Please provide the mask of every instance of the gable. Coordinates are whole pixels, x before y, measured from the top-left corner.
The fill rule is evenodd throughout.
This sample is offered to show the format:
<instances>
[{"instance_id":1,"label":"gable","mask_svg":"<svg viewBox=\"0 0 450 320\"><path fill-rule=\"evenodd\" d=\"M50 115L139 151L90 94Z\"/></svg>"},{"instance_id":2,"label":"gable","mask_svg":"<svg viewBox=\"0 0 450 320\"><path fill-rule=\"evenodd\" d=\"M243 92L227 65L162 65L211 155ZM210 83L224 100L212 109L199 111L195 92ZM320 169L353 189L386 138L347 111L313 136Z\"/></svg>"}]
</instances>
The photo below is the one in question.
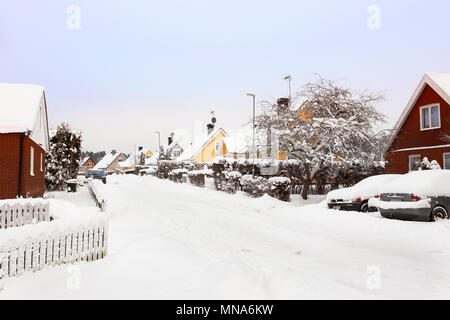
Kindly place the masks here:
<instances>
[{"instance_id":1,"label":"gable","mask_svg":"<svg viewBox=\"0 0 450 320\"><path fill-rule=\"evenodd\" d=\"M397 149L398 146L393 146L394 142L398 144L399 139L406 135L414 135L414 130L410 130L414 128L404 124L411 115L413 118L417 116L417 111L415 114L413 111L418 105L422 106L440 101L447 106L450 104L450 74L427 73L423 77L403 111L396 124L392 135L388 144L387 151L391 151ZM442 115L442 110L447 111L446 109L441 107L441 122L446 122L446 113ZM436 131L431 129L432 133L436 133ZM434 136L436 135L430 134L428 136ZM426 103L423 101L425 100L429 101ZM408 133L404 134L406 130ZM412 140L410 144L414 143Z\"/></svg>"},{"instance_id":2,"label":"gable","mask_svg":"<svg viewBox=\"0 0 450 320\"><path fill-rule=\"evenodd\" d=\"M445 99L441 96L430 86L426 84L414 103L411 107L408 114L402 124L391 144L389 151L393 151L414 148L435 146L447 144L442 139L441 135L445 133L450 133L450 106ZM441 121L440 128L429 130L421 130L421 108L427 106L434 105L439 104L440 123Z\"/></svg>"},{"instance_id":3,"label":"gable","mask_svg":"<svg viewBox=\"0 0 450 320\"><path fill-rule=\"evenodd\" d=\"M193 154L191 158L192 160L197 159L201 156L202 157L204 158L203 154L205 153L205 152L209 154L208 158L209 158L211 151L210 153L211 145L214 144L215 146L215 142L218 140L220 141L222 138L227 136L226 132L222 129L220 128L208 135L205 140L205 141L197 151Z\"/></svg>"}]
</instances>

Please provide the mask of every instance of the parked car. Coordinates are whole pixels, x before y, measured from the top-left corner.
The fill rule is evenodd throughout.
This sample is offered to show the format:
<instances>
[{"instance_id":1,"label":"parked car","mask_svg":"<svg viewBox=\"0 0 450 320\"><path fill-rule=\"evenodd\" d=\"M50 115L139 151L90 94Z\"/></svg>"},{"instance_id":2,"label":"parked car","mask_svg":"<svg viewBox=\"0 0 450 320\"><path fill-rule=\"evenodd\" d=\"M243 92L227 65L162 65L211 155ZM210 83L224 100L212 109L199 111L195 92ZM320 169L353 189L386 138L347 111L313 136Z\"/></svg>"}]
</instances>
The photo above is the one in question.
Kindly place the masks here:
<instances>
[{"instance_id":1,"label":"parked car","mask_svg":"<svg viewBox=\"0 0 450 320\"><path fill-rule=\"evenodd\" d=\"M396 174L387 174L383 175L379 175L370 177L363 180L351 187L335 190L328 193L327 198L328 206L330 209L350 211L357 211L361 212L376 211L377 207L369 207L368 201L379 194L381 186L394 180L401 176Z\"/></svg>"},{"instance_id":2,"label":"parked car","mask_svg":"<svg viewBox=\"0 0 450 320\"><path fill-rule=\"evenodd\" d=\"M450 202L450 171L446 170L429 170L425 171L418 171L407 174L382 187L380 196L377 205L382 216L386 218L417 221L435 221L449 218Z\"/></svg>"},{"instance_id":3,"label":"parked car","mask_svg":"<svg viewBox=\"0 0 450 320\"><path fill-rule=\"evenodd\" d=\"M88 170L85 175L86 178L90 178L102 180L103 183L106 183L106 173L104 170L92 169L90 170Z\"/></svg>"}]
</instances>

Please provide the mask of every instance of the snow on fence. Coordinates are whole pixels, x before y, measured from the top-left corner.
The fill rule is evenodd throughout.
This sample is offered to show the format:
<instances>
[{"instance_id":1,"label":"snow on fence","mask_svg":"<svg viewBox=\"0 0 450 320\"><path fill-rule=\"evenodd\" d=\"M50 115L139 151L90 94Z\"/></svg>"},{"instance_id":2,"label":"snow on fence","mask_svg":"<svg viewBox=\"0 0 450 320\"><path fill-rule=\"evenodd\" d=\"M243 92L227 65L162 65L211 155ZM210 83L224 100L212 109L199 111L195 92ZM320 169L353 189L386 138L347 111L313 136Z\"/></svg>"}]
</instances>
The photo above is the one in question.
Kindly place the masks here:
<instances>
[{"instance_id":1,"label":"snow on fence","mask_svg":"<svg viewBox=\"0 0 450 320\"><path fill-rule=\"evenodd\" d=\"M9 203L1 204L0 202L0 229L5 229L15 227L20 227L29 224L35 224L46 221L50 221L49 208L49 203L37 202L33 204L29 202L23 203L18 202L13 205Z\"/></svg>"},{"instance_id":2,"label":"snow on fence","mask_svg":"<svg viewBox=\"0 0 450 320\"><path fill-rule=\"evenodd\" d=\"M106 207L106 200L102 192L101 191L101 186L103 186L103 183L98 180L93 180L88 182L88 186L91 194L94 199L95 200L97 205L101 210L103 212L105 211Z\"/></svg>"},{"instance_id":3,"label":"snow on fence","mask_svg":"<svg viewBox=\"0 0 450 320\"><path fill-rule=\"evenodd\" d=\"M38 224L26 224L18 228L11 228L0 230L0 291L2 286L2 280L8 277L18 276L28 271L38 271L47 266L73 263L81 261L91 261L102 259L107 253L108 227L109 215L99 213L96 208L79 208L70 203L61 202L55 202L58 212L50 215L56 219L49 221L44 221ZM79 212L83 209L87 212Z\"/></svg>"}]
</instances>

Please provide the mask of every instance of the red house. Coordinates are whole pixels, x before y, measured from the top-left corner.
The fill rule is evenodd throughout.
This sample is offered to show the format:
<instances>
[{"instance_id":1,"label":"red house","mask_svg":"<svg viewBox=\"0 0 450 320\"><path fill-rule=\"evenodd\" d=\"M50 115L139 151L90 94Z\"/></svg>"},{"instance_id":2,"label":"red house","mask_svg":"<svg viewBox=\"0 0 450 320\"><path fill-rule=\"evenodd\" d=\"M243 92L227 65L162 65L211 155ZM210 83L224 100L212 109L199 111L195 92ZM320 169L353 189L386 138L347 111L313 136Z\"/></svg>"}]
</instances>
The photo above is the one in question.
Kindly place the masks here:
<instances>
[{"instance_id":1,"label":"red house","mask_svg":"<svg viewBox=\"0 0 450 320\"><path fill-rule=\"evenodd\" d=\"M417 170L423 158L427 157L430 161L435 160L440 164L441 168L450 170L450 141L444 138L445 134L450 136L450 74L427 73L422 79L420 83L400 117L395 127L393 136L390 142L386 156L388 163L386 167L386 173L395 173L402 174Z\"/></svg>"},{"instance_id":2,"label":"red house","mask_svg":"<svg viewBox=\"0 0 450 320\"><path fill-rule=\"evenodd\" d=\"M83 175L89 170L94 168L96 164L95 163L92 158L88 157L86 157L81 160L79 169L78 174L79 175Z\"/></svg>"},{"instance_id":3,"label":"red house","mask_svg":"<svg viewBox=\"0 0 450 320\"><path fill-rule=\"evenodd\" d=\"M45 154L49 147L48 119L44 88L37 85L11 84L0 84L0 199L10 199L18 197L36 197L44 195L45 184L44 180L45 174Z\"/></svg>"}]
</instances>

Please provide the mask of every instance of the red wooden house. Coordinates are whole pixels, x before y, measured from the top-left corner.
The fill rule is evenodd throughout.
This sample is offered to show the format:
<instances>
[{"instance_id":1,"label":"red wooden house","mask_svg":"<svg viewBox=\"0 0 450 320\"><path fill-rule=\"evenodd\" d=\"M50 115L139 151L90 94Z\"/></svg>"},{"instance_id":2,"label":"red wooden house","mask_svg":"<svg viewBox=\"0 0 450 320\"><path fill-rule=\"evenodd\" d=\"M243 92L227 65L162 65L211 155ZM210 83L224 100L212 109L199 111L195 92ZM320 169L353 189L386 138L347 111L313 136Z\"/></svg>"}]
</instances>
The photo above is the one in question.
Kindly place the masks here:
<instances>
[{"instance_id":1,"label":"red wooden house","mask_svg":"<svg viewBox=\"0 0 450 320\"><path fill-rule=\"evenodd\" d=\"M96 164L95 163L92 158L88 157L86 157L81 160L79 169L78 174L79 175L85 175L85 173L89 170L94 168Z\"/></svg>"},{"instance_id":2,"label":"red wooden house","mask_svg":"<svg viewBox=\"0 0 450 320\"><path fill-rule=\"evenodd\" d=\"M450 141L445 138L446 135L450 136L450 74L427 73L422 79L420 83L400 117L395 127L393 136L390 142L386 156L388 163L386 167L386 173L395 173L402 174L417 170L423 158L427 157L429 161L436 160L443 169L450 169Z\"/></svg>"},{"instance_id":3,"label":"red wooden house","mask_svg":"<svg viewBox=\"0 0 450 320\"><path fill-rule=\"evenodd\" d=\"M43 195L45 187L45 154L49 147L48 119L44 88L37 85L9 84L0 84L0 199L10 199L18 197L37 197Z\"/></svg>"}]
</instances>

